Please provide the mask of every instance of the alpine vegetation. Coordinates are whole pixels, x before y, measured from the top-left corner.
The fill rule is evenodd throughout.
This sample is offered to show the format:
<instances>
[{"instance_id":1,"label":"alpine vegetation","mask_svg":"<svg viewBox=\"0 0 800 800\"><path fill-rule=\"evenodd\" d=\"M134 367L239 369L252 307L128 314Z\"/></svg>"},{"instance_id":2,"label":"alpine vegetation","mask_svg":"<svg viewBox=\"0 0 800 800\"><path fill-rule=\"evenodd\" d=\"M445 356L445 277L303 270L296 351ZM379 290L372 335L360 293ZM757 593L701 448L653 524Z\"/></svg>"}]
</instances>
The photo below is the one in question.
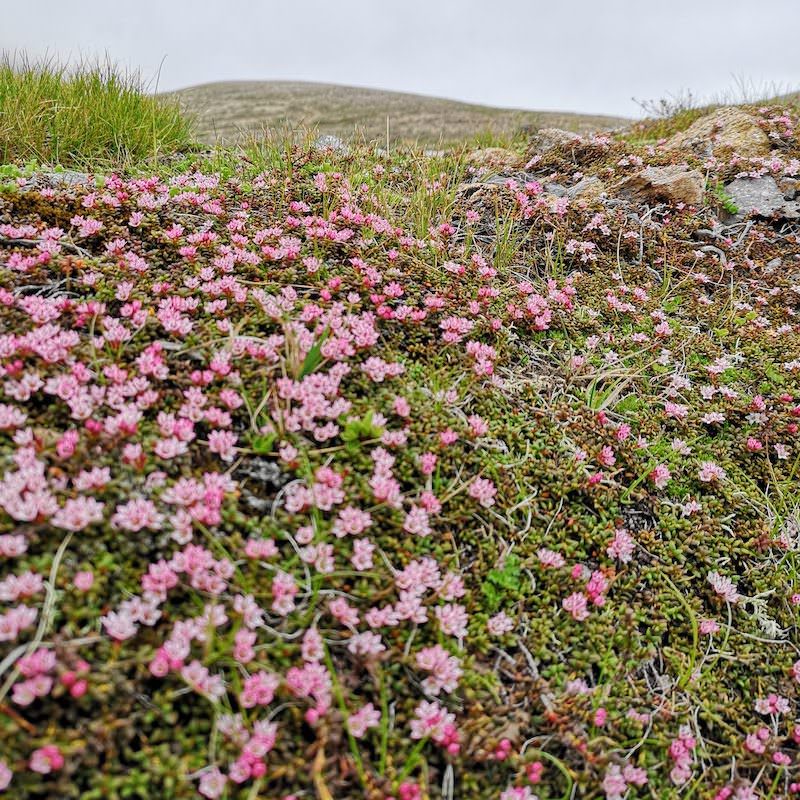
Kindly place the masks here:
<instances>
[{"instance_id":1,"label":"alpine vegetation","mask_svg":"<svg viewBox=\"0 0 800 800\"><path fill-rule=\"evenodd\" d=\"M149 151L114 172L87 136L43 150L3 128L4 158L71 159L92 174L7 164L0 180L0 787L13 798L427 799L694 798L744 800L788 798L799 792L800 424L800 150L794 109L766 106L721 110L659 140L645 124L624 132L580 136L552 129L502 148L458 148L438 154L364 146L325 148L310 137L199 156L182 155L179 136L168 164L149 164Z\"/></svg>"}]
</instances>

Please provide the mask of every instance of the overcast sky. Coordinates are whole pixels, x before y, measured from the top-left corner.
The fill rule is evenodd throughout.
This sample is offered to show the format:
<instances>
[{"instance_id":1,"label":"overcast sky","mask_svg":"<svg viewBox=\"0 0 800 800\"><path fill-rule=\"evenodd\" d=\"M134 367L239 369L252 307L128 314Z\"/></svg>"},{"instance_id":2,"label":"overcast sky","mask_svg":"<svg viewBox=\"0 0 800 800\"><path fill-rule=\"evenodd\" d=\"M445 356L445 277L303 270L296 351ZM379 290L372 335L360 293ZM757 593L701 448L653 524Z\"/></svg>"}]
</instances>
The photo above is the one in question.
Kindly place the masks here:
<instances>
[{"instance_id":1,"label":"overcast sky","mask_svg":"<svg viewBox=\"0 0 800 800\"><path fill-rule=\"evenodd\" d=\"M154 77L163 59L159 87L165 90L223 79L289 79L330 82L412 92L508 107L581 111L633 116L641 112L631 98L653 99L690 89L704 99L733 88L737 78L755 86L785 90L800 88L800 2L796 0L493 0L70 0L0 0L0 48L39 54L45 51L67 58L107 54L124 65L141 68L146 77Z\"/></svg>"}]
</instances>

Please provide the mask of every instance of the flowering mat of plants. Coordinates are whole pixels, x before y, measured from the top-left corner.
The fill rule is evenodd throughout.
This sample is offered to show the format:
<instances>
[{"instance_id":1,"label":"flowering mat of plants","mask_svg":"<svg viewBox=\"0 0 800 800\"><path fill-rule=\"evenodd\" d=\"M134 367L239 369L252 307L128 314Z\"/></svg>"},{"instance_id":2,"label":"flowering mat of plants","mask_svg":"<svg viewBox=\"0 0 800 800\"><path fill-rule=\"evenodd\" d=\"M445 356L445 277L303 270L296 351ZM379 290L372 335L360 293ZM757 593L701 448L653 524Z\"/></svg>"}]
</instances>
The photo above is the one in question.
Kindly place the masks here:
<instances>
[{"instance_id":1,"label":"flowering mat of plants","mask_svg":"<svg viewBox=\"0 0 800 800\"><path fill-rule=\"evenodd\" d=\"M689 161L714 185L742 175L800 175L800 148L791 114L762 110L774 147L768 158L705 157L598 135L556 146L493 181L457 154L335 152L297 144L274 150L266 161L178 162L154 175L101 176L86 185L28 169L4 169L0 194L0 786L13 798L397 798L716 798L787 798L798 792L800 464L800 229L796 222L751 217L724 226L712 194L701 205L556 197L545 184L595 175L613 183L649 166Z\"/></svg>"}]
</instances>

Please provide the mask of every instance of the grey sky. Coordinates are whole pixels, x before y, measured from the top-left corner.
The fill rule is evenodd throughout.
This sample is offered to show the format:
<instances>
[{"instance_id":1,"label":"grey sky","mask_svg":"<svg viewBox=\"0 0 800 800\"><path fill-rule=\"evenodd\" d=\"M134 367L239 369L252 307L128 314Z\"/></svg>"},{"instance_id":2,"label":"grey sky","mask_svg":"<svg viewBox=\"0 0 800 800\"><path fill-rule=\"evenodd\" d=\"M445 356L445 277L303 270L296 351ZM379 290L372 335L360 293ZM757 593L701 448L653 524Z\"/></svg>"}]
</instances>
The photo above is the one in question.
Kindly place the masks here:
<instances>
[{"instance_id":1,"label":"grey sky","mask_svg":"<svg viewBox=\"0 0 800 800\"><path fill-rule=\"evenodd\" d=\"M422 93L501 106L637 115L640 111L631 98L652 99L690 88L697 96L708 97L733 88L737 77L757 86L786 90L800 88L800 2L796 0L545 0L159 0L0 0L0 48L52 53L67 58L108 53L114 59L154 77L163 58L160 88L168 89L217 80L246 79L288 79L322 81Z\"/></svg>"}]
</instances>

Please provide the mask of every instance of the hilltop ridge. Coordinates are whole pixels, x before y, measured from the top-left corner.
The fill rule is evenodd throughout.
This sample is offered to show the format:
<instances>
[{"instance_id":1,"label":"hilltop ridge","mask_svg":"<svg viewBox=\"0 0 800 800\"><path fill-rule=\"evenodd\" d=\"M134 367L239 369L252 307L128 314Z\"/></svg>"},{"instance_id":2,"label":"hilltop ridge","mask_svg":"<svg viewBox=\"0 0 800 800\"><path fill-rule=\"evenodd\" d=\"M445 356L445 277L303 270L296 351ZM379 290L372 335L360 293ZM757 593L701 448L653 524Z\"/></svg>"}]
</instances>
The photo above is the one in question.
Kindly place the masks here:
<instances>
[{"instance_id":1,"label":"hilltop ridge","mask_svg":"<svg viewBox=\"0 0 800 800\"><path fill-rule=\"evenodd\" d=\"M263 126L302 125L318 128L321 134L331 134L344 138L363 134L364 138L385 140L388 116L390 140L414 142L427 145L448 144L480 134L511 135L523 127L559 127L580 132L617 127L630 121L620 117L552 111L535 111L498 108L415 94L322 83L285 81L233 81L203 84L168 93L196 117L198 133L204 141L233 141L244 131L259 131Z\"/></svg>"}]
</instances>

